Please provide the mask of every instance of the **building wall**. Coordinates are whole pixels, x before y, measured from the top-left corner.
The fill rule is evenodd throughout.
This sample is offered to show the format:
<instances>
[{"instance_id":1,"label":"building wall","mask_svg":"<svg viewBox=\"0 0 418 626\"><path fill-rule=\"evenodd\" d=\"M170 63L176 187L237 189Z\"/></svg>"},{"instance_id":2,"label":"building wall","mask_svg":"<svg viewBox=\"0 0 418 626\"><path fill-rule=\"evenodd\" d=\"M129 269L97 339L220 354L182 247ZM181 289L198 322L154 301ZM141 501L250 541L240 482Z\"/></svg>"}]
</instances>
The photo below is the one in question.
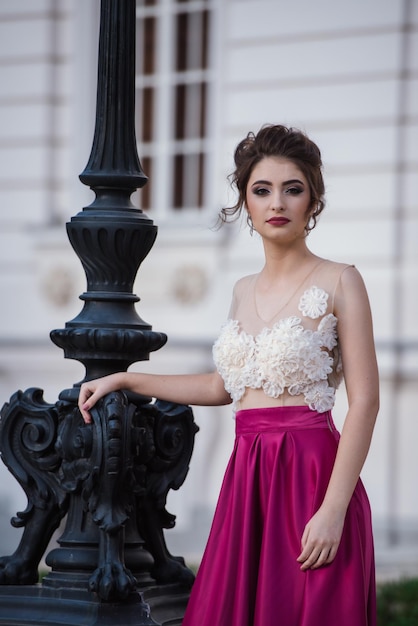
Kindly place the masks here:
<instances>
[{"instance_id":1,"label":"building wall","mask_svg":"<svg viewBox=\"0 0 418 626\"><path fill-rule=\"evenodd\" d=\"M210 346L228 311L231 288L238 277L262 268L262 243L241 224L218 231L213 229L217 210L232 198L225 178L231 169L234 146L250 130L256 131L264 123L284 123L305 129L323 150L328 206L309 242L318 255L356 264L366 280L373 311L382 383L382 406L371 452L363 473L378 528L418 529L418 502L413 491L418 461L413 447L418 434L413 411L418 399L417 265L418 207L418 66L418 1L361 0L335 4L334 0L295 0L291 3L274 0L212 0L210 118L212 159L208 174L207 208L203 211L180 214L157 204L149 209L160 230L157 242L138 273L135 289L141 299L138 308L141 317L169 335L168 345L147 362L132 367L149 371L204 371L211 366ZM90 201L90 192L77 180L90 153L94 115L99 1L78 3L74 0L3 0L0 11L0 288L3 295L0 313L0 390L2 403L18 388L41 386L48 401L54 402L60 390L83 377L81 365L67 360L48 340L49 330L61 327L78 313L82 305L77 297L86 287L82 270L66 238L64 223ZM178 515L177 540L190 535L192 525L199 526L193 549L199 554L232 443L233 425L229 409L197 408L195 414L201 428L186 485L170 497L169 509ZM26 503L10 475L2 468L0 497L12 513ZM337 421L342 422L345 407L344 394L339 394L336 410ZM158 11L171 12L170 0L160 1ZM158 103L163 129L165 102ZM166 60L171 49L159 51ZM171 45L163 38L159 46Z\"/></svg>"}]
</instances>

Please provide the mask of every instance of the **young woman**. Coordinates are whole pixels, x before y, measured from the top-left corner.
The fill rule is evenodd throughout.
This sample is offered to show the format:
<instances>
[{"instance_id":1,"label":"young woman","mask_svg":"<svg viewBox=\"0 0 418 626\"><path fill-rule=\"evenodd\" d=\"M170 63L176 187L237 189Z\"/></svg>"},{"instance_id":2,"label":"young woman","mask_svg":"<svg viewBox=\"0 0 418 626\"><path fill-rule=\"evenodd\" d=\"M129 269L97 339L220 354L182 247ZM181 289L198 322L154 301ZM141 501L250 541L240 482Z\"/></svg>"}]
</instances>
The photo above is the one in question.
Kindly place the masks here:
<instances>
[{"instance_id":1,"label":"young woman","mask_svg":"<svg viewBox=\"0 0 418 626\"><path fill-rule=\"evenodd\" d=\"M114 390L123 389L184 404L219 405L233 402L236 422L236 441L224 479L210 535L182 625L188 626L376 626L373 537L369 504L359 475L367 455L378 410L378 377L369 302L362 278L354 267L315 256L307 247L307 236L325 205L321 157L318 147L299 130L276 125L263 127L256 135L251 133L236 147L234 181L238 191L237 205L222 210L221 217L226 222L246 210L249 226L262 238L266 261L260 273L242 278L235 285L229 317L213 348L216 370L209 374L164 376L122 372L81 385L79 406L86 423L91 420L89 412L99 398ZM335 393L343 375L347 393L348 409L341 435L336 431L331 414Z\"/></svg>"}]
</instances>

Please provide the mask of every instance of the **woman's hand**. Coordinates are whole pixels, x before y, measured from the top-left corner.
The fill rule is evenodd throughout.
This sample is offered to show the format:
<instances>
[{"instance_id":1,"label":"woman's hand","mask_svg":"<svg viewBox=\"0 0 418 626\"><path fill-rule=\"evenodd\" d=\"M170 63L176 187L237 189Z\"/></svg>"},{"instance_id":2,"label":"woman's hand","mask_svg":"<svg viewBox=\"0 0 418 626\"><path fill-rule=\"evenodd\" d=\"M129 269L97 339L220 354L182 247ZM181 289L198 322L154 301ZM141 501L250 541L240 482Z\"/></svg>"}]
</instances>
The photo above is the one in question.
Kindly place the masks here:
<instances>
[{"instance_id":1,"label":"woman's hand","mask_svg":"<svg viewBox=\"0 0 418 626\"><path fill-rule=\"evenodd\" d=\"M322 566L330 564L335 558L341 538L344 522L345 514L328 511L322 506L306 525L301 541L302 551L297 560L301 565L301 570L316 569Z\"/></svg>"},{"instance_id":2,"label":"woman's hand","mask_svg":"<svg viewBox=\"0 0 418 626\"><path fill-rule=\"evenodd\" d=\"M78 404L83 419L87 424L92 422L90 411L99 399L109 393L123 388L123 374L117 373L108 376L90 381L82 384L80 390Z\"/></svg>"}]
</instances>

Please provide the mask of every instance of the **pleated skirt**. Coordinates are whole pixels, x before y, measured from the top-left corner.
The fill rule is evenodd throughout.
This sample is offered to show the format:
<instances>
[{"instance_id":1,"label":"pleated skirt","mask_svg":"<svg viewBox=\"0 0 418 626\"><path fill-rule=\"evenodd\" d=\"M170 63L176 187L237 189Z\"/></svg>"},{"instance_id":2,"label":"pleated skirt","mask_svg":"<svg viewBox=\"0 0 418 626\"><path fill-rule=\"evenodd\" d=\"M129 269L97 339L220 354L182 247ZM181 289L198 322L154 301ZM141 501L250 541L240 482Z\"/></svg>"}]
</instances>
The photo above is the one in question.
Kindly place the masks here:
<instances>
[{"instance_id":1,"label":"pleated skirt","mask_svg":"<svg viewBox=\"0 0 418 626\"><path fill-rule=\"evenodd\" d=\"M348 508L341 540L336 557L331 564L315 570L301 571L297 558L301 551L301 538L306 524L322 504L335 459L339 437L330 412L318 413L304 406L241 410L236 415L236 437L233 451L227 467L206 549L196 578L182 626L376 626L374 550L369 502L361 480L357 484Z\"/></svg>"}]
</instances>

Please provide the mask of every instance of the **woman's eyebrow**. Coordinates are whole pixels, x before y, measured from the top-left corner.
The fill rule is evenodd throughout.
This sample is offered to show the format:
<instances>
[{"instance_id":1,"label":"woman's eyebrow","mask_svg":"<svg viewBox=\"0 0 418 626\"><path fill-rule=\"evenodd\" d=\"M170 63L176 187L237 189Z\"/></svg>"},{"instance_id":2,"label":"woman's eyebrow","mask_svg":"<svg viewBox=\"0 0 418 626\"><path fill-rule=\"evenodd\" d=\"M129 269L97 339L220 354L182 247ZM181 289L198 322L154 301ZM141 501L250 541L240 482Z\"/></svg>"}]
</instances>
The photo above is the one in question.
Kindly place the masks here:
<instances>
[{"instance_id":1,"label":"woman's eyebrow","mask_svg":"<svg viewBox=\"0 0 418 626\"><path fill-rule=\"evenodd\" d=\"M297 183L302 185L304 184L302 180L298 179L289 179L291 180L284 181L282 184L283 186L291 184L293 184Z\"/></svg>"},{"instance_id":2,"label":"woman's eyebrow","mask_svg":"<svg viewBox=\"0 0 418 626\"><path fill-rule=\"evenodd\" d=\"M283 181L282 186L284 186L297 183L302 185L304 184L302 180L298 179L291 179L289 180ZM272 182L267 180L259 179L261 180L253 181L252 186L259 184L268 185L272 186Z\"/></svg>"},{"instance_id":3,"label":"woman's eyebrow","mask_svg":"<svg viewBox=\"0 0 418 626\"><path fill-rule=\"evenodd\" d=\"M252 186L254 185L261 184L268 185L272 185L272 182L267 180L258 180L253 183L252 182Z\"/></svg>"}]
</instances>

